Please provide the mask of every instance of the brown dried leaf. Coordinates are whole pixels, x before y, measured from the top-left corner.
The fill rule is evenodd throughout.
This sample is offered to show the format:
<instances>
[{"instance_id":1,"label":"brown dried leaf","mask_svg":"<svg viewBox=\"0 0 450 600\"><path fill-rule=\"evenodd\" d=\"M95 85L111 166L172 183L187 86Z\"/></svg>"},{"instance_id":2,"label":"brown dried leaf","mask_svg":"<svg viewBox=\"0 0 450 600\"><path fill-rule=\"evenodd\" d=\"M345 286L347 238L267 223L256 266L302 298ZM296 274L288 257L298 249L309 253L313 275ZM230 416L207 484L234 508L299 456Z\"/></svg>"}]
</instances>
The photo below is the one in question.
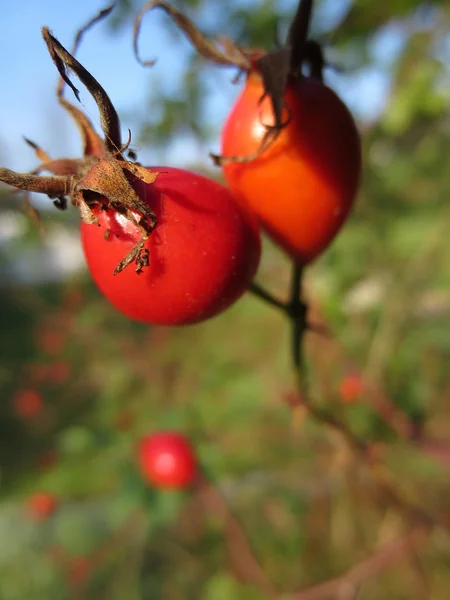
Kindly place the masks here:
<instances>
[{"instance_id":1,"label":"brown dried leaf","mask_svg":"<svg viewBox=\"0 0 450 600\"><path fill-rule=\"evenodd\" d=\"M134 52L137 59L143 66L153 66L156 60L149 60L145 61L140 58L138 47L138 40L143 16L154 8L161 8L171 17L196 49L203 57L220 65L233 66L249 71L251 66L250 61L240 49L230 42L226 46L223 52L219 49L214 41L210 41L196 26L195 24L176 8L163 0L153 0L144 5L137 17L134 24L133 41Z\"/></svg>"},{"instance_id":2,"label":"brown dried leaf","mask_svg":"<svg viewBox=\"0 0 450 600\"><path fill-rule=\"evenodd\" d=\"M34 150L37 157L41 162L49 162L52 160L50 156L38 145L34 142L24 136L24 139L27 144Z\"/></svg>"},{"instance_id":3,"label":"brown dried leaf","mask_svg":"<svg viewBox=\"0 0 450 600\"><path fill-rule=\"evenodd\" d=\"M266 149L268 149L271 145L274 142L281 132L282 128L270 127L266 131L261 142L260 146L256 152L252 154L243 156L236 155L234 156L225 156L212 153L209 154L215 166L223 166L230 163L236 163L243 164L248 163L260 157Z\"/></svg>"},{"instance_id":4,"label":"brown dried leaf","mask_svg":"<svg viewBox=\"0 0 450 600\"><path fill-rule=\"evenodd\" d=\"M81 136L83 145L83 156L104 156L105 152L105 143L95 130L92 124L85 114L72 104L62 97L59 97L59 102L72 118L77 126Z\"/></svg>"},{"instance_id":5,"label":"brown dried leaf","mask_svg":"<svg viewBox=\"0 0 450 600\"><path fill-rule=\"evenodd\" d=\"M71 51L71 55L75 55L81 42L84 35L91 27L105 18L111 13L115 6L117 2L113 2L112 4L102 9L83 26L77 31ZM61 97L63 93L64 84L65 80L61 77L58 82L57 89L57 96Z\"/></svg>"},{"instance_id":6,"label":"brown dried leaf","mask_svg":"<svg viewBox=\"0 0 450 600\"><path fill-rule=\"evenodd\" d=\"M147 259L146 264L142 264L141 260L139 260L141 252L144 250L143 246L147 238L143 237L136 245L124 258L117 266L114 271L114 275L116 275L125 269L127 266L136 261L136 272L141 272L143 266L148 266L148 250L146 251Z\"/></svg>"},{"instance_id":7,"label":"brown dried leaf","mask_svg":"<svg viewBox=\"0 0 450 600\"><path fill-rule=\"evenodd\" d=\"M258 59L256 63L262 75L264 86L264 94L260 101L262 101L267 94L270 98L275 119L275 128L283 128L287 123L283 123L283 109L285 106L284 95L290 71L290 51L287 47L280 50L267 54Z\"/></svg>"},{"instance_id":8,"label":"brown dried leaf","mask_svg":"<svg viewBox=\"0 0 450 600\"><path fill-rule=\"evenodd\" d=\"M123 161L121 164L122 168L127 170L144 182L150 184L154 182L159 174L159 172L152 172L138 164L127 161Z\"/></svg>"},{"instance_id":9,"label":"brown dried leaf","mask_svg":"<svg viewBox=\"0 0 450 600\"><path fill-rule=\"evenodd\" d=\"M91 225L92 224L98 224L98 220L95 216L92 210L84 199L83 195L81 191L76 191L73 195L72 200L74 204L79 208L81 215L82 220L87 224Z\"/></svg>"},{"instance_id":10,"label":"brown dried leaf","mask_svg":"<svg viewBox=\"0 0 450 600\"><path fill-rule=\"evenodd\" d=\"M105 147L107 152L113 153L119 151L122 147L120 131L120 122L116 111L109 97L104 89L96 79L67 51L51 33L47 27L42 27L42 34L45 41L51 57L61 76L66 83L70 86L78 100L80 101L79 92L66 75L66 68L71 69L86 87L95 101L99 110L100 115L101 127L105 137Z\"/></svg>"}]
</instances>

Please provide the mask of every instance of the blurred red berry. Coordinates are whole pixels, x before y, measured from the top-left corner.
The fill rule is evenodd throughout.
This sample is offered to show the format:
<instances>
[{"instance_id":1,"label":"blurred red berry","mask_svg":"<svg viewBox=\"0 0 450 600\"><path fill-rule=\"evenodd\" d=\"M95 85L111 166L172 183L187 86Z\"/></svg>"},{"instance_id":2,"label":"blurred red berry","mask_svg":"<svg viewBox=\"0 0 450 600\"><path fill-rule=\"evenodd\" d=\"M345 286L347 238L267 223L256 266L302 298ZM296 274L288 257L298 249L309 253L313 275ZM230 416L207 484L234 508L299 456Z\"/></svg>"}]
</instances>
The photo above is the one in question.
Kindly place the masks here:
<instances>
[{"instance_id":1,"label":"blurred red berry","mask_svg":"<svg viewBox=\"0 0 450 600\"><path fill-rule=\"evenodd\" d=\"M62 305L70 310L75 310L81 307L84 299L84 295L83 290L76 288L66 290L63 294L62 301Z\"/></svg>"},{"instance_id":2,"label":"blurred red berry","mask_svg":"<svg viewBox=\"0 0 450 600\"><path fill-rule=\"evenodd\" d=\"M364 385L361 376L357 374L349 374L342 379L340 383L339 390L339 395L342 402L347 404L351 404L356 402L360 399L363 394L364 390Z\"/></svg>"},{"instance_id":3,"label":"blurred red berry","mask_svg":"<svg viewBox=\"0 0 450 600\"><path fill-rule=\"evenodd\" d=\"M23 389L16 393L13 399L13 410L16 415L23 418L33 418L41 412L43 405L43 400L41 395L36 391L32 389Z\"/></svg>"},{"instance_id":4,"label":"blurred red berry","mask_svg":"<svg viewBox=\"0 0 450 600\"><path fill-rule=\"evenodd\" d=\"M292 391L287 391L283 393L282 398L283 401L291 408L297 407L302 405L302 399L298 392L294 391L290 390Z\"/></svg>"},{"instance_id":5,"label":"blurred red berry","mask_svg":"<svg viewBox=\"0 0 450 600\"><path fill-rule=\"evenodd\" d=\"M64 346L64 336L60 332L53 329L48 328L44 328L38 332L37 337L37 344L39 348L45 352L50 355L55 356L59 355L62 351Z\"/></svg>"},{"instance_id":6,"label":"blurred red berry","mask_svg":"<svg viewBox=\"0 0 450 600\"><path fill-rule=\"evenodd\" d=\"M60 384L65 382L69 378L71 369L70 364L66 361L58 361L49 365L48 373L47 375L48 381L54 384Z\"/></svg>"},{"instance_id":7,"label":"blurred red berry","mask_svg":"<svg viewBox=\"0 0 450 600\"><path fill-rule=\"evenodd\" d=\"M26 502L26 507L29 515L36 520L42 520L48 518L55 512L58 503L54 495L46 492L40 492L30 495Z\"/></svg>"},{"instance_id":8,"label":"blurred red berry","mask_svg":"<svg viewBox=\"0 0 450 600\"><path fill-rule=\"evenodd\" d=\"M30 363L26 365L26 375L32 383L41 383L46 379L48 370L48 365L40 363Z\"/></svg>"},{"instance_id":9,"label":"blurred red berry","mask_svg":"<svg viewBox=\"0 0 450 600\"><path fill-rule=\"evenodd\" d=\"M55 466L58 461L58 457L56 451L50 450L43 453L38 457L37 461L37 465L38 469L42 470L46 470L51 468Z\"/></svg>"},{"instance_id":10,"label":"blurred red berry","mask_svg":"<svg viewBox=\"0 0 450 600\"><path fill-rule=\"evenodd\" d=\"M68 570L67 577L71 584L78 586L85 584L90 575L91 567L90 563L86 557L82 556L75 556L70 559L68 566Z\"/></svg>"},{"instance_id":11,"label":"blurred red berry","mask_svg":"<svg viewBox=\"0 0 450 600\"><path fill-rule=\"evenodd\" d=\"M138 460L140 469L144 477L156 487L165 488L183 488L189 486L194 480L197 474L197 461L194 450L187 438L180 433L168 431L163 431L144 437L140 442L138 448Z\"/></svg>"}]
</instances>

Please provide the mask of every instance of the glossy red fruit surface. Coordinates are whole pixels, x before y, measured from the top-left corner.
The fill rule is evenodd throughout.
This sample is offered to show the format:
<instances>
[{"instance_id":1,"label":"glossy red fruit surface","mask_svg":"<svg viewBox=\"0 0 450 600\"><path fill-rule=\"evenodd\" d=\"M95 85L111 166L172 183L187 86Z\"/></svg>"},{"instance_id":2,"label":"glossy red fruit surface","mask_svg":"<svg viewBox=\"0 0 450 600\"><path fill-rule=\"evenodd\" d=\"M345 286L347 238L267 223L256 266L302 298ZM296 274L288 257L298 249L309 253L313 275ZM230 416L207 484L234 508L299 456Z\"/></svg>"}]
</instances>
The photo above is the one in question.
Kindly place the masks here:
<instances>
[{"instance_id":1,"label":"glossy red fruit surface","mask_svg":"<svg viewBox=\"0 0 450 600\"><path fill-rule=\"evenodd\" d=\"M249 206L258 216L262 225L273 239L299 263L308 264L328 246L346 219L354 203L360 177L361 163L360 138L351 114L335 92L321 82L312 78L303 77L287 85L284 117L290 121L271 146L259 157L248 163L227 163L224 167L224 175L230 188L241 202ZM262 79L255 70L249 75L244 89L233 107L223 128L221 154L225 156L249 156L258 151L267 126L275 123L269 97L260 102L263 92Z\"/></svg>"},{"instance_id":2,"label":"glossy red fruit surface","mask_svg":"<svg viewBox=\"0 0 450 600\"><path fill-rule=\"evenodd\" d=\"M177 432L163 431L145 437L140 441L138 449L138 461L141 472L145 479L155 486L162 488L183 488L189 486L197 476L197 461L193 447L185 436Z\"/></svg>"},{"instance_id":3,"label":"glossy red fruit surface","mask_svg":"<svg viewBox=\"0 0 450 600\"><path fill-rule=\"evenodd\" d=\"M149 249L150 265L137 275L132 264L116 275L112 274L116 266L140 239L140 233L135 225L113 210L95 210L101 227L81 223L82 242L89 269L99 288L113 305L130 318L147 323L165 325L178 325L195 323L217 315L240 297L246 291L254 276L260 259L260 237L256 220L236 203L230 192L223 186L203 176L179 169L166 167L152 167L152 171L161 172L154 183L146 184L136 180L133 184L139 195L153 210L159 222L144 246Z\"/></svg>"}]
</instances>

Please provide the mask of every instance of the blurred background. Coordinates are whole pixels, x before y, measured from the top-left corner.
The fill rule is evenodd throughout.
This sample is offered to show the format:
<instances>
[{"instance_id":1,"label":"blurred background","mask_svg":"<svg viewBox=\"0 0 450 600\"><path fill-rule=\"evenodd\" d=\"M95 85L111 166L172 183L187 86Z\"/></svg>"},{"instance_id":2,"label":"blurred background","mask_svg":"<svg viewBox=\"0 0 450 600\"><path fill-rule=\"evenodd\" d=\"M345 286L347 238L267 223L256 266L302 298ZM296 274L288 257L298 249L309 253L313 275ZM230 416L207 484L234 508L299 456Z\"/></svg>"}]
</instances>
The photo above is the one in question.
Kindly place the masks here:
<instances>
[{"instance_id":1,"label":"blurred background","mask_svg":"<svg viewBox=\"0 0 450 600\"><path fill-rule=\"evenodd\" d=\"M161 428L181 429L194 443L204 467L241 524L266 575L288 599L447 599L450 582L450 537L443 525L386 558L381 549L397 542L412 526L412 517L387 498L337 435L292 408L296 401L290 362L288 325L282 315L248 294L222 316L190 328L154 328L131 322L107 304L89 279L80 247L77 211L58 212L47 198L31 198L41 220L6 186L0 187L0 600L163 599L250 600L269 597L233 533L213 510L209 515L194 493L165 493L145 486L135 468L135 445L141 436ZM327 328L331 335L306 334L306 353L312 394L320 406L341 419L383 459L393 482L408 499L448 525L450 515L450 257L449 253L450 59L450 6L442 0L316 1L311 36L324 42L328 63L325 79L351 107L363 135L364 181L353 215L331 247L307 270L305 289L314 320ZM163 13L155 11L144 19L140 47L143 57L159 59L152 69L143 69L132 56L132 22L143 2L120 0L111 16L86 34L77 57L106 88L121 117L123 130L132 129L132 146L143 164L171 164L221 177L209 162L208 151L218 151L221 124L241 86L231 82L236 72L205 64ZM0 24L0 164L22 172L36 167L36 157L23 140L24 135L43 146L54 157L80 155L77 132L55 100L56 72L39 33L44 24L69 48L77 29L106 4L99 2L28 1L4 4ZM296 4L295 0L174 0L210 35L225 34L243 46L271 47L284 38ZM290 261L266 239L258 280L280 298L287 298ZM82 87L81 102L92 120L99 122L95 106ZM35 493L46 493L51 503L31 504ZM310 588L327 580L328 588Z\"/></svg>"}]
</instances>

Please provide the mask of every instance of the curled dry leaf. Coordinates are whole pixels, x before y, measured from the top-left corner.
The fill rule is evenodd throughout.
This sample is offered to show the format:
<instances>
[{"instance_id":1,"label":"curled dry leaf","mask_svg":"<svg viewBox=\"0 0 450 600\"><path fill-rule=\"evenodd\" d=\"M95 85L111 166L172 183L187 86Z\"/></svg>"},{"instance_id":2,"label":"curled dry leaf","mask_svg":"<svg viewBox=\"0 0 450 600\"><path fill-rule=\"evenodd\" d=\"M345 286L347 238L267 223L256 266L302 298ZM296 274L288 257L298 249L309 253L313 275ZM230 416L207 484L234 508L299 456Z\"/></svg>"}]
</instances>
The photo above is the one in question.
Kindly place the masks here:
<instances>
[{"instance_id":1,"label":"curled dry leaf","mask_svg":"<svg viewBox=\"0 0 450 600\"><path fill-rule=\"evenodd\" d=\"M236 66L244 70L249 70L251 66L250 57L241 49L225 38L220 38L215 42L210 40L197 28L195 24L176 8L164 0L152 0L143 7L136 18L134 26L133 45L136 58L143 66L154 66L155 60L142 60L138 51L138 41L143 17L146 13L155 8L160 8L166 12L175 22L179 28L183 31L187 38L202 56L218 64L226 66Z\"/></svg>"},{"instance_id":2,"label":"curled dry leaf","mask_svg":"<svg viewBox=\"0 0 450 600\"><path fill-rule=\"evenodd\" d=\"M76 159L64 158L53 160L41 147L30 140L25 140L34 150L41 164L30 173L19 173L0 167L0 180L18 189L46 194L55 201L57 208L65 209L68 197L72 204L79 209L83 221L89 224L98 223L91 207L100 205L102 210L114 209L136 225L141 232L141 239L116 267L116 274L134 261L137 273L148 264L148 253L142 246L157 224L156 217L148 206L139 197L132 184L134 178L150 183L154 182L158 174L124 159L122 152L128 148L131 139L123 146L121 141L119 117L107 93L95 78L59 42L47 28L43 27L42 34L50 55L61 77L63 83L58 85L57 94L59 102L76 123L82 137L84 156ZM89 120L82 112L63 97L63 84L67 84L79 99L79 92L69 78L68 70L74 72L93 97L99 110L103 139L97 133ZM111 11L112 6L106 9L81 30L81 32ZM75 49L81 38L80 31L75 43ZM39 174L44 171L51 174L45 177Z\"/></svg>"},{"instance_id":3,"label":"curled dry leaf","mask_svg":"<svg viewBox=\"0 0 450 600\"><path fill-rule=\"evenodd\" d=\"M257 152L243 156L225 156L210 154L215 166L221 166L230 163L247 163L254 160L270 147L290 121L289 111L285 104L285 92L289 82L302 77L302 68L306 63L309 67L311 76L321 80L324 63L322 52L319 44L307 38L313 5L313 0L300 0L294 17L290 26L285 44L282 48L272 51L257 49L242 48L224 36L218 36L215 40L211 40L197 28L195 24L176 8L164 0L153 0L146 3L135 19L133 39L134 52L137 59L143 66L152 66L156 60L142 60L138 50L138 40L144 15L155 8L160 8L170 16L201 56L219 65L226 66L233 66L245 73L258 72L263 81L263 92L260 103L267 95L270 99L274 116L274 125L261 124L266 130Z\"/></svg>"}]
</instances>

